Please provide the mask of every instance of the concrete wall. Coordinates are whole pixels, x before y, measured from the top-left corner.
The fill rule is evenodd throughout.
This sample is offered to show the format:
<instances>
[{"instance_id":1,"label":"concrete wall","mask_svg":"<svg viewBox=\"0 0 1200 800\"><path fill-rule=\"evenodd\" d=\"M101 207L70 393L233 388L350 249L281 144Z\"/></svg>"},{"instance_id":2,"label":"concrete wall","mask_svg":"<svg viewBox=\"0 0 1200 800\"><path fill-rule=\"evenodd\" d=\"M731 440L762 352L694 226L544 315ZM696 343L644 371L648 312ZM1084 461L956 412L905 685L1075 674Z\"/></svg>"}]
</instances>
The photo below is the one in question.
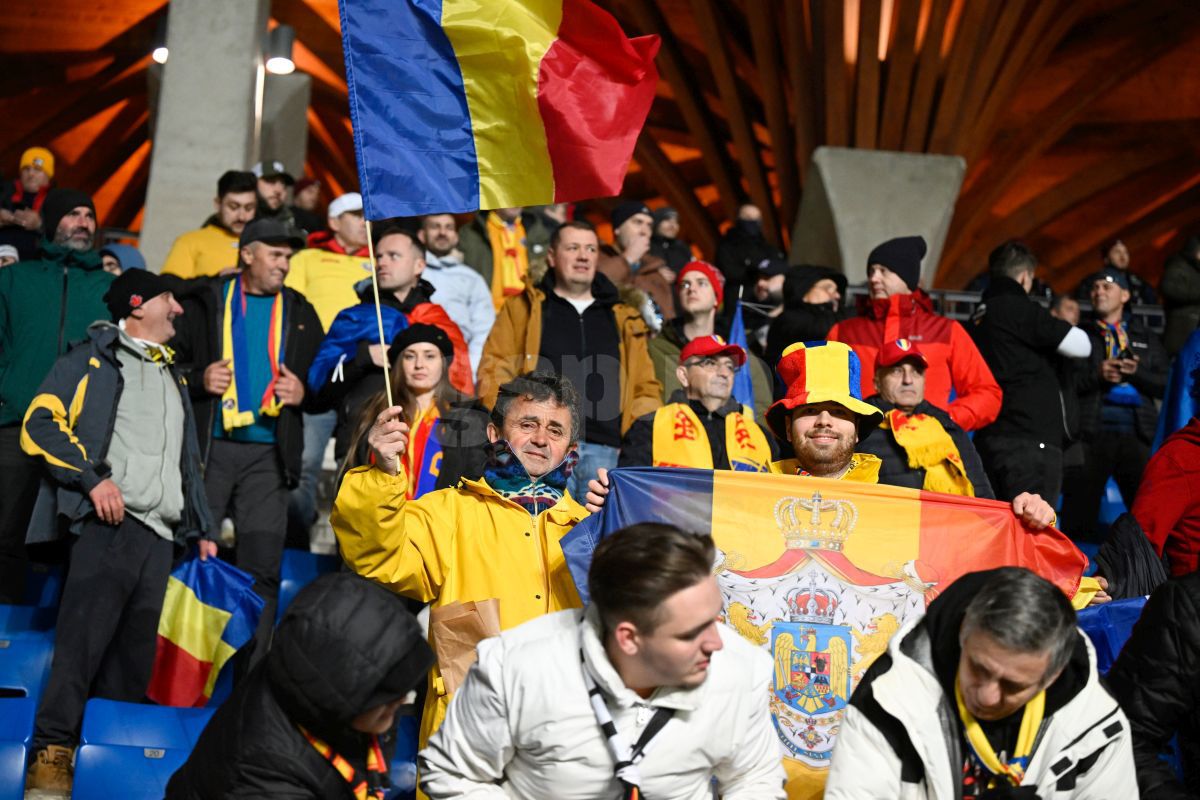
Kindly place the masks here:
<instances>
[{"instance_id":1,"label":"concrete wall","mask_svg":"<svg viewBox=\"0 0 1200 800\"><path fill-rule=\"evenodd\" d=\"M866 281L866 257L876 245L894 236L923 235L930 249L922 265L922 284L928 288L937 268L965 170L965 162L961 157L822 147L815 151L792 236L791 263L812 263L842 270L852 284Z\"/></svg>"},{"instance_id":2,"label":"concrete wall","mask_svg":"<svg viewBox=\"0 0 1200 800\"><path fill-rule=\"evenodd\" d=\"M261 139L258 160L280 160L294 177L303 176L306 156L307 134L307 114L310 103L311 89L311 77L306 73L296 72L288 75L267 74L265 84Z\"/></svg>"}]
</instances>

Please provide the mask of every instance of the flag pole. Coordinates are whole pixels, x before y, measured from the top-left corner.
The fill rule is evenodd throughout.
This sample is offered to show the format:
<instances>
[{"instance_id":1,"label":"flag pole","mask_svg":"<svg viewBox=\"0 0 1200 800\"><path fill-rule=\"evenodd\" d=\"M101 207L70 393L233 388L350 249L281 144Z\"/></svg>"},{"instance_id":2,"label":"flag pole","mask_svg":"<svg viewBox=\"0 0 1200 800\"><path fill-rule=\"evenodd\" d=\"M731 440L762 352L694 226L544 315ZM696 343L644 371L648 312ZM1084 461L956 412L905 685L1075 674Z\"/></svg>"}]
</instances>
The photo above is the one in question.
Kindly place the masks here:
<instances>
[{"instance_id":1,"label":"flag pole","mask_svg":"<svg viewBox=\"0 0 1200 800\"><path fill-rule=\"evenodd\" d=\"M373 243L373 234L371 222L368 218L365 222L366 226L368 253L371 269L371 276L376 317L378 328L379 339L383 352L382 364L385 382L385 391L388 408L394 405L390 380L390 366L388 362L388 344L385 338L377 276L377 267Z\"/></svg>"}]
</instances>

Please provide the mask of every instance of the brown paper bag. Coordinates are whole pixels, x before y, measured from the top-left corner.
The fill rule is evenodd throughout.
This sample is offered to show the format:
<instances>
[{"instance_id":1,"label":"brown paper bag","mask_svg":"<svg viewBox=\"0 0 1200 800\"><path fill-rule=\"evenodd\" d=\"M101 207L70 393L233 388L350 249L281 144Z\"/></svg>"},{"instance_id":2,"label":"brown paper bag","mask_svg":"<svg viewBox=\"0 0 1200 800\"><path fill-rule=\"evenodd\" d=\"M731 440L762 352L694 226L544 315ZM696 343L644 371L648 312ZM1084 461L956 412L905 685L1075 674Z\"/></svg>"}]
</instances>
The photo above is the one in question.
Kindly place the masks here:
<instances>
[{"instance_id":1,"label":"brown paper bag","mask_svg":"<svg viewBox=\"0 0 1200 800\"><path fill-rule=\"evenodd\" d=\"M498 598L491 598L486 600L451 603L430 609L430 637L446 693L451 694L455 692L476 660L475 646L482 640L500 633Z\"/></svg>"}]
</instances>

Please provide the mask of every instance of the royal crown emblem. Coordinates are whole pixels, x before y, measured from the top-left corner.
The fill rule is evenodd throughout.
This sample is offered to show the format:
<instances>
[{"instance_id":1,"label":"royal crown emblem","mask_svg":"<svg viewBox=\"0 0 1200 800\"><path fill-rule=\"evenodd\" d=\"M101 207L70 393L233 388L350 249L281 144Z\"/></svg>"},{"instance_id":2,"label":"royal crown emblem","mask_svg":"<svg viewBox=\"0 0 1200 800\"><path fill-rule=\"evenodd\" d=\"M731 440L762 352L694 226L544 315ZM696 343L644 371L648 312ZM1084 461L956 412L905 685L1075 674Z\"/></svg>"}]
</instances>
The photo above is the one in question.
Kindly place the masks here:
<instances>
[{"instance_id":1,"label":"royal crown emblem","mask_svg":"<svg viewBox=\"0 0 1200 800\"><path fill-rule=\"evenodd\" d=\"M817 588L815 577L811 577L809 586L795 589L788 595L786 600L788 617L790 622L832 625L839 605L839 600L836 594L830 590Z\"/></svg>"},{"instance_id":2,"label":"royal crown emblem","mask_svg":"<svg viewBox=\"0 0 1200 800\"><path fill-rule=\"evenodd\" d=\"M782 498L775 504L774 515L788 549L825 550L839 552L843 550L845 542L857 523L858 511L854 504L844 500L825 500L818 490L808 499L793 497Z\"/></svg>"}]
</instances>

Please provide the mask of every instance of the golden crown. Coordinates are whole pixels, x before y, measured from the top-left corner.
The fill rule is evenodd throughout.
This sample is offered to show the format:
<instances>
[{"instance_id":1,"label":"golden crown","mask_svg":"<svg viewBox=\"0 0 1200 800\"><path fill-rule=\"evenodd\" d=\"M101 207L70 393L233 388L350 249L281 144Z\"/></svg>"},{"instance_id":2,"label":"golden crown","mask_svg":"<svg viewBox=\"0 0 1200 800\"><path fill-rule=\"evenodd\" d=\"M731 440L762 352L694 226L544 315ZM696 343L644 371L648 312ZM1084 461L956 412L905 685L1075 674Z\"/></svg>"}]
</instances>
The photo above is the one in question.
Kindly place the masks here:
<instances>
[{"instance_id":1,"label":"golden crown","mask_svg":"<svg viewBox=\"0 0 1200 800\"><path fill-rule=\"evenodd\" d=\"M775 520L783 535L788 549L810 549L840 552L857 523L858 511L854 504L844 500L825 500L817 490L810 499L792 497L781 498L775 505L774 512Z\"/></svg>"}]
</instances>

